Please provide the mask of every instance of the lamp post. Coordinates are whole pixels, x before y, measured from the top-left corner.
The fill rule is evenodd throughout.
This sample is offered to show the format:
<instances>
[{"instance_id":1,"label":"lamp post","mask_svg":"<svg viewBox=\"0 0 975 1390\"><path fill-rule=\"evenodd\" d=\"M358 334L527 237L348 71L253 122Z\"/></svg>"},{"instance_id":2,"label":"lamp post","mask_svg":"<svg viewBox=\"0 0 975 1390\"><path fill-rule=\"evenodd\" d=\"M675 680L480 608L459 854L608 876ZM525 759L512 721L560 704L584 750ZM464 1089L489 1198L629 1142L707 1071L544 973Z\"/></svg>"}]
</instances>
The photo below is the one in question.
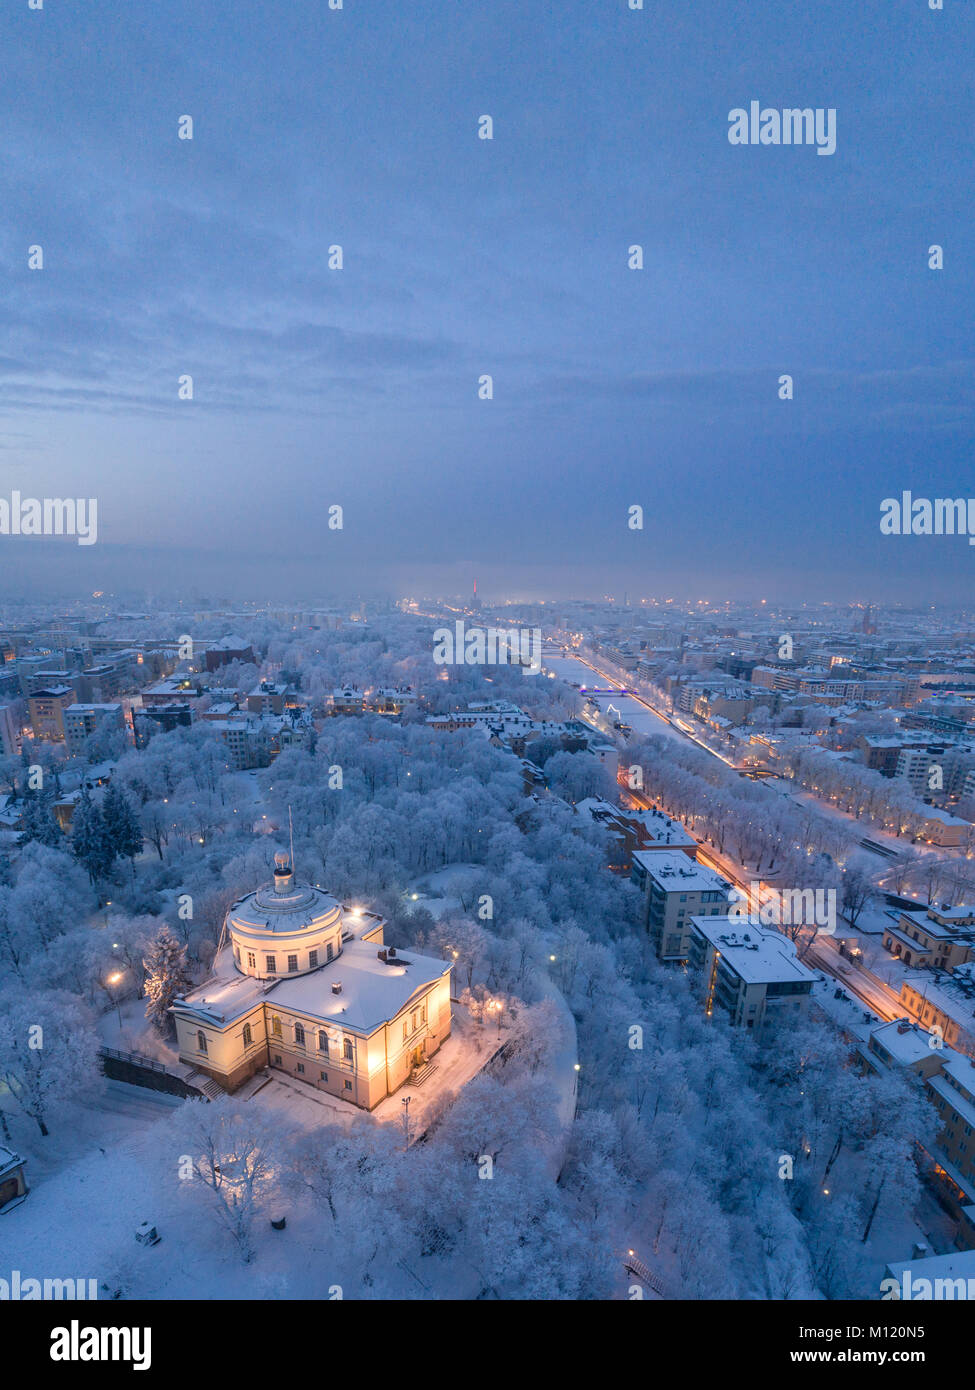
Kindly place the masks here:
<instances>
[{"instance_id":1,"label":"lamp post","mask_svg":"<svg viewBox=\"0 0 975 1390\"><path fill-rule=\"evenodd\" d=\"M120 971L116 971L107 977L106 984L109 994L116 1007L120 1032L122 1028L122 1020L119 995L115 993L112 987L116 986L122 981L124 972Z\"/></svg>"}]
</instances>

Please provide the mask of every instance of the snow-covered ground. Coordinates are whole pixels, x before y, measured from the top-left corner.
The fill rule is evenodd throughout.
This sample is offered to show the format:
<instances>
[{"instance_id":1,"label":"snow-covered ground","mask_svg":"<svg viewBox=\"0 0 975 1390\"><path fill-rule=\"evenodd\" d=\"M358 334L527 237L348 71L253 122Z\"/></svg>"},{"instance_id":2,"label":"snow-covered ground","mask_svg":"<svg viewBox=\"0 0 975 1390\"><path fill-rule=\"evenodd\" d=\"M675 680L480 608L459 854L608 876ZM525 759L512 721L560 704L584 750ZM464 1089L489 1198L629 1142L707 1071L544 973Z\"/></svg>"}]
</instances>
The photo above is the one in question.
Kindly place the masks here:
<instances>
[{"instance_id":1,"label":"snow-covered ground","mask_svg":"<svg viewBox=\"0 0 975 1390\"><path fill-rule=\"evenodd\" d=\"M254 1262L243 1265L224 1231L200 1232L200 1209L188 1199L174 1172L177 1155L169 1153L169 1130L182 1100L115 1081L101 1081L86 1102L52 1124L50 1138L43 1140L11 1106L7 1110L13 1145L28 1156L29 1198L0 1219L0 1243L4 1265L26 1277L96 1279L103 1299L119 1288L124 1298L183 1299L231 1298L327 1298L337 1275L329 1269L321 1232L322 1210L309 1200L288 1198L286 1230L272 1230L267 1211L257 1219ZM405 1087L368 1114L279 1073L242 1104L265 1118L279 1116L284 1126L310 1131L339 1123L346 1127L385 1125L401 1131L403 1099L409 1096L411 1137L415 1140L424 1130L427 1113L440 1107L445 1094L458 1094L510 1035L508 1027L482 1024L455 1002L452 1034L434 1059L437 1068L421 1087ZM575 1025L569 1010L549 981L541 989L559 1003L563 1025L562 1043L552 1061L551 1087L558 1095L563 1129L550 1157L553 1180L559 1170L575 1108ZM148 1249L135 1242L135 1231L144 1220L156 1225L162 1242ZM123 1038L137 1040L137 1001L123 1008ZM118 1045L115 1011L101 1020L108 1045ZM461 1276L469 1282L455 1296L475 1297L480 1283L472 1270Z\"/></svg>"},{"instance_id":2,"label":"snow-covered ground","mask_svg":"<svg viewBox=\"0 0 975 1390\"><path fill-rule=\"evenodd\" d=\"M424 1130L427 1112L438 1107L446 1092L456 1093L479 1072L505 1039L508 1030L502 1027L500 1042L494 1025L484 1026L471 1018L467 1010L455 1001L452 1006L452 1033L432 1060L436 1068L420 1086L403 1086L368 1113L272 1068L269 1083L254 1094L249 1104L297 1118L309 1127L329 1123L355 1124L365 1122L402 1125L403 1100L410 1099L410 1135L415 1138Z\"/></svg>"},{"instance_id":3,"label":"snow-covered ground","mask_svg":"<svg viewBox=\"0 0 975 1390\"><path fill-rule=\"evenodd\" d=\"M124 1000L116 1007L110 1008L99 1016L96 1027L101 1044L108 1048L142 1055L172 1066L178 1065L178 1055L172 1040L162 1037L145 1018L146 1000L132 997Z\"/></svg>"},{"instance_id":4,"label":"snow-covered ground","mask_svg":"<svg viewBox=\"0 0 975 1390\"><path fill-rule=\"evenodd\" d=\"M551 1083L557 1098L557 1114L560 1125L560 1137L553 1148L549 1165L550 1174L557 1179L563 1164L576 1111L579 1060L577 1032L575 1020L562 994L548 976L540 973L537 977L538 986L544 997L553 1001L559 1010L560 1034L557 1047L551 1061Z\"/></svg>"},{"instance_id":5,"label":"snow-covered ground","mask_svg":"<svg viewBox=\"0 0 975 1390\"><path fill-rule=\"evenodd\" d=\"M406 895L408 901L424 908L437 920L448 913L468 911L478 892L478 884L483 881L484 871L482 866L463 863L453 863L423 876L411 885Z\"/></svg>"}]
</instances>

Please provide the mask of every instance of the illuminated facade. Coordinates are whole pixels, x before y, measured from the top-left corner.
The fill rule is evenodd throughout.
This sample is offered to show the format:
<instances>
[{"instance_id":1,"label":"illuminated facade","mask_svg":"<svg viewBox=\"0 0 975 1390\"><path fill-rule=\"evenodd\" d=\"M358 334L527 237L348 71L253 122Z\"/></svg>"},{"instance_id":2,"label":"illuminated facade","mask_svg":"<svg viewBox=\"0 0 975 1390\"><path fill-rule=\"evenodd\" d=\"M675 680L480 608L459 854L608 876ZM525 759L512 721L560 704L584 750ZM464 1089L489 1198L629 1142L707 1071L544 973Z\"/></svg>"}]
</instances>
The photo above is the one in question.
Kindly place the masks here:
<instances>
[{"instance_id":1,"label":"illuminated facade","mask_svg":"<svg viewBox=\"0 0 975 1390\"><path fill-rule=\"evenodd\" d=\"M451 1030L450 963L410 951L400 953L383 945L384 918L343 906L321 889L296 883L287 854L278 853L273 882L235 903L226 917L227 944L216 955L212 978L173 1005L181 1061L209 1075L231 1092L258 1071L270 1066L369 1111L395 1091L439 1049Z\"/></svg>"}]
</instances>

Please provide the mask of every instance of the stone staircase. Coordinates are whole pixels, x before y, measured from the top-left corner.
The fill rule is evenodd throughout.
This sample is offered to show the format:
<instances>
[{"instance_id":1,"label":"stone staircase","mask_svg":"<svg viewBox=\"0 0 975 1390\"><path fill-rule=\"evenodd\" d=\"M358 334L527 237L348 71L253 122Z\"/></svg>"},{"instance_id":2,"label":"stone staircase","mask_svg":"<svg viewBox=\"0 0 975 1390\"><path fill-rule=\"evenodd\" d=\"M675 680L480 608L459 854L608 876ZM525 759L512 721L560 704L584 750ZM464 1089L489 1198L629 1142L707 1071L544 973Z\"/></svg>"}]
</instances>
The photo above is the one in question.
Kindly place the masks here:
<instances>
[{"instance_id":1,"label":"stone staircase","mask_svg":"<svg viewBox=\"0 0 975 1390\"><path fill-rule=\"evenodd\" d=\"M662 1281L640 1260L632 1255L624 1259L624 1268L628 1274L636 1277L646 1284L662 1298L665 1297Z\"/></svg>"},{"instance_id":2,"label":"stone staircase","mask_svg":"<svg viewBox=\"0 0 975 1390\"><path fill-rule=\"evenodd\" d=\"M187 1084L193 1087L209 1100L215 1100L227 1094L223 1088L214 1080L206 1074L191 1068L183 1078Z\"/></svg>"},{"instance_id":3,"label":"stone staircase","mask_svg":"<svg viewBox=\"0 0 975 1390\"><path fill-rule=\"evenodd\" d=\"M426 1062L419 1066L414 1068L406 1084L412 1086L420 1086L427 1080L430 1075L438 1069L437 1064L432 1062Z\"/></svg>"}]
</instances>

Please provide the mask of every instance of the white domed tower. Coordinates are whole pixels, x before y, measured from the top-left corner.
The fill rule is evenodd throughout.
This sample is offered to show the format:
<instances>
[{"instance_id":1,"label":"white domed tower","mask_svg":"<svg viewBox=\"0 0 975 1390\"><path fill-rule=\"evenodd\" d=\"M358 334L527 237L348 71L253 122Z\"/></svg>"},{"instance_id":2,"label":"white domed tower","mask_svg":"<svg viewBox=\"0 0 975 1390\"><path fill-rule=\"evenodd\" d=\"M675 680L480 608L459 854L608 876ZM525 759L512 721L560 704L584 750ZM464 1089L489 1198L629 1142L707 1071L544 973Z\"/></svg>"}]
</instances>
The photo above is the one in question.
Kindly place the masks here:
<instances>
[{"instance_id":1,"label":"white domed tower","mask_svg":"<svg viewBox=\"0 0 975 1390\"><path fill-rule=\"evenodd\" d=\"M332 896L317 888L296 884L293 867L286 851L275 854L273 882L244 897L229 910L226 921L237 968L244 974L263 979L294 977L317 969L338 957L342 950L342 907Z\"/></svg>"}]
</instances>

